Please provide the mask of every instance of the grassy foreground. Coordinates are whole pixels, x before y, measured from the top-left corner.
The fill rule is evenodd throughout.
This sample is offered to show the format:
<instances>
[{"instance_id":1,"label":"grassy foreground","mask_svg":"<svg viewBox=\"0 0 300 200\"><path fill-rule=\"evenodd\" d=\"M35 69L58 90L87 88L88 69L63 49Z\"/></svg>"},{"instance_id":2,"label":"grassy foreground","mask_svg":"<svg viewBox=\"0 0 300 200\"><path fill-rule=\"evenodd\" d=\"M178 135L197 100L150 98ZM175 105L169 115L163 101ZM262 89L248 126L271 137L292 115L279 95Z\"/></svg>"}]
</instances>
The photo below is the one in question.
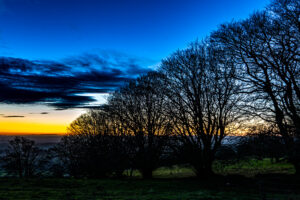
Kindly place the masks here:
<instances>
[{"instance_id":1,"label":"grassy foreground","mask_svg":"<svg viewBox=\"0 0 300 200\"><path fill-rule=\"evenodd\" d=\"M139 174L135 172L133 178L126 177L123 179L97 179L49 178L22 179L14 178L0 178L0 200L50 199L85 200L94 199L151 200L205 200L210 200L214 199L221 200L283 200L300 200L300 178L293 175L293 167L285 163L272 164L269 159L260 161L252 160L249 161L221 167L220 165L215 166L215 170L219 175L206 180L199 180L195 178L193 172L190 168L186 167L161 168L155 171L153 180L143 180L139 178Z\"/></svg>"},{"instance_id":2,"label":"grassy foreground","mask_svg":"<svg viewBox=\"0 0 300 200\"><path fill-rule=\"evenodd\" d=\"M153 199L153 200L194 199L202 200L207 199L232 200L236 199L247 200L264 199L281 200L296 200L300 199L300 194L297 190L300 185L295 182L300 180L293 180L294 183L284 182L291 178L286 177L275 180L280 181L277 186L272 185L272 180L261 180L233 178L216 178L212 180L178 179L160 179L148 180L134 179L114 180L110 179L104 180L78 179L36 179L22 180L10 178L4 178L0 179L0 199L6 200L29 199L80 199L84 200L89 199L122 199L126 200L135 199L148 200Z\"/></svg>"}]
</instances>

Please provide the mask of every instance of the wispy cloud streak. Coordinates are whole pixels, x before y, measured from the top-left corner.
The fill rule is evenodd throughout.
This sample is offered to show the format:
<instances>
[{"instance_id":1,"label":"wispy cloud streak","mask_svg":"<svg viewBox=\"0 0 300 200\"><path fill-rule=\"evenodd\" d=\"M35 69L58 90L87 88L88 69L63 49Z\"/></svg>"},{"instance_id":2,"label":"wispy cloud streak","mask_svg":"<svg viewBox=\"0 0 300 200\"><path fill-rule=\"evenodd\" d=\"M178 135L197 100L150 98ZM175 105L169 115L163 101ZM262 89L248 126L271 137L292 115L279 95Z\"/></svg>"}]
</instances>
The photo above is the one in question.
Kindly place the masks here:
<instances>
[{"instance_id":1,"label":"wispy cloud streak","mask_svg":"<svg viewBox=\"0 0 300 200\"><path fill-rule=\"evenodd\" d=\"M2 117L7 118L22 118L26 116L16 115L7 115L6 117L6 115Z\"/></svg>"}]
</instances>

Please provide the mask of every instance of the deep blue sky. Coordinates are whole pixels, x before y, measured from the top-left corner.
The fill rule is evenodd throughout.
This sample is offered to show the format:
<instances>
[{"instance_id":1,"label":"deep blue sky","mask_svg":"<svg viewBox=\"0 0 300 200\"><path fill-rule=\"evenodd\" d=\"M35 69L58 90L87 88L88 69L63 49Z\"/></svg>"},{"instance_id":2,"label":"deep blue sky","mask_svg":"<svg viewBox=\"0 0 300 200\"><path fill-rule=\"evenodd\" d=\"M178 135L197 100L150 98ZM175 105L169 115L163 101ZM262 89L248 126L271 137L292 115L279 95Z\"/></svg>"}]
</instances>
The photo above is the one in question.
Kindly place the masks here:
<instances>
[{"instance_id":1,"label":"deep blue sky","mask_svg":"<svg viewBox=\"0 0 300 200\"><path fill-rule=\"evenodd\" d=\"M189 43L197 38L201 39L206 36L220 24L227 21L246 18L251 12L262 9L270 2L266 0L161 0L86 0L0 0L0 56L8 56L29 59L48 59L55 60L88 52L95 52L108 49L151 60L154 65L175 50L186 47Z\"/></svg>"},{"instance_id":2,"label":"deep blue sky","mask_svg":"<svg viewBox=\"0 0 300 200\"><path fill-rule=\"evenodd\" d=\"M246 18L252 12L263 9L269 2L268 0L154 0L80 0L0 0L0 133L15 133L19 132L36 133L63 133L68 124L88 108L104 103L108 93L123 85L125 80L129 80L149 71L148 66L153 66L178 49L186 48L188 44L196 39L202 39L222 23Z\"/></svg>"}]
</instances>

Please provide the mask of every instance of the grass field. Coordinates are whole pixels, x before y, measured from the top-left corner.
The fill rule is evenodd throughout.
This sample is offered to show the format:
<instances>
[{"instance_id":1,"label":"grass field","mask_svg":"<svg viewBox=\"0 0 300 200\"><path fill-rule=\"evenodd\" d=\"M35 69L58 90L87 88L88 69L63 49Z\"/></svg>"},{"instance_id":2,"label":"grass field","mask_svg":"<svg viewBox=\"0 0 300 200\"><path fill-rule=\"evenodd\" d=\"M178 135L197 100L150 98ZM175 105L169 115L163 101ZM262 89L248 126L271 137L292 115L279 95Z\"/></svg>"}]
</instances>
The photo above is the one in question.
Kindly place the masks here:
<instances>
[{"instance_id":1,"label":"grass field","mask_svg":"<svg viewBox=\"0 0 300 200\"><path fill-rule=\"evenodd\" d=\"M234 163L235 164L226 165L216 162L214 164L214 173L221 175L240 175L248 177L253 177L259 174L294 174L295 170L293 166L289 163L283 162L276 163L272 163L270 159L266 159L260 160L250 159L252 160L246 160ZM194 177L195 175L191 167L185 166L174 166L172 167L163 167L158 169L154 171L153 175L157 178L183 178ZM133 176L136 177L142 177L138 171L134 171ZM130 174L128 172L124 174Z\"/></svg>"},{"instance_id":2,"label":"grass field","mask_svg":"<svg viewBox=\"0 0 300 200\"><path fill-rule=\"evenodd\" d=\"M222 166L216 162L214 168L215 168L215 172L221 174L226 175L233 174L244 175L242 176L252 177L259 174L293 174L295 173L295 169L293 165L284 161L276 163L272 163L270 159L257 160L255 159L249 159L251 160L246 160L238 162L234 164Z\"/></svg>"},{"instance_id":3,"label":"grass field","mask_svg":"<svg viewBox=\"0 0 300 200\"><path fill-rule=\"evenodd\" d=\"M84 200L93 199L115 199L132 200L136 199L145 200L190 200L194 199L202 200L206 199L229 200L239 199L244 200L300 200L300 178L293 175L293 168L290 164L282 163L273 164L267 159L261 161L253 160L248 161L226 166L224 169L220 170L220 166L215 166L215 171L221 175L205 180L199 180L195 178L192 169L185 167L161 168L155 171L153 180L142 180L136 171L133 177L125 177L122 179L102 179L44 178L27 179L9 178L0 178L0 200L37 199L67 199L71 200L80 199Z\"/></svg>"},{"instance_id":4,"label":"grass field","mask_svg":"<svg viewBox=\"0 0 300 200\"><path fill-rule=\"evenodd\" d=\"M296 187L298 186L295 179L295 186L283 185L289 183L282 180L288 181L289 177L282 177L276 181L281 181L276 187L270 185L274 178L270 180L264 178L264 189L256 179L245 179L230 177L226 178L215 178L211 180L181 179L157 179L151 180L131 179L115 180L111 179L103 180L79 179L49 179L51 178L21 180L10 178L4 178L0 179L0 199L10 199L12 200L21 199L80 199L84 200L89 199L131 199L152 200L192 199L217 199L232 200L236 199L247 200L263 199L282 200L296 200L300 199L300 194Z\"/></svg>"}]
</instances>

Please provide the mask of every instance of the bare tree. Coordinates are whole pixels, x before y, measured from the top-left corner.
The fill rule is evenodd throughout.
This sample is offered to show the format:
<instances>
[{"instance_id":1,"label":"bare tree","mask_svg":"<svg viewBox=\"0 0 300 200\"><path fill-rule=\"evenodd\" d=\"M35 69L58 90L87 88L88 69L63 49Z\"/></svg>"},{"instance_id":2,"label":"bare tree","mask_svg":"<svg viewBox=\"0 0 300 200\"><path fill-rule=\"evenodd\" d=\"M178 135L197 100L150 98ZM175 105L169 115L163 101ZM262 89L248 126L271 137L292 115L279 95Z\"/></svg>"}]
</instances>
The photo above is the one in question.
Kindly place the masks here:
<instances>
[{"instance_id":1,"label":"bare tree","mask_svg":"<svg viewBox=\"0 0 300 200\"><path fill-rule=\"evenodd\" d=\"M187 50L178 51L162 63L162 71L167 78L166 83L168 90L166 94L168 97L168 110L169 116L172 120L175 132L181 143L178 147L183 148L185 158L193 167L198 177L213 175L212 164L215 158L215 154L225 136L230 132L230 125L234 123L238 118L236 107L240 98L237 96L238 86L234 78L235 72L234 66L230 58L222 56L222 52L217 49L213 49L207 42L194 42Z\"/></svg>"},{"instance_id":2,"label":"bare tree","mask_svg":"<svg viewBox=\"0 0 300 200\"><path fill-rule=\"evenodd\" d=\"M35 146L35 142L32 140L27 139L23 137L15 137L14 139L9 141L9 146L4 157L3 156L4 165L4 169L9 173L13 174L17 174L20 178L25 177L31 177L35 175L42 166L45 162L41 150Z\"/></svg>"},{"instance_id":3,"label":"bare tree","mask_svg":"<svg viewBox=\"0 0 300 200\"><path fill-rule=\"evenodd\" d=\"M255 13L246 20L222 25L221 28L212 34L212 40L216 46L220 46L225 50L227 55L231 55L234 59L238 73L237 79L241 80L244 84L242 89L247 96L248 100L245 105L245 110L252 115L257 116L268 122L275 123L278 127L282 136L286 144L286 148L290 155L298 171L300 170L299 159L295 159L294 153L295 147L295 137L300 137L300 92L299 88L300 78L300 68L299 64L300 52L299 46L300 36L299 32L300 6L299 1L293 0L274 0L267 10Z\"/></svg>"},{"instance_id":4,"label":"bare tree","mask_svg":"<svg viewBox=\"0 0 300 200\"><path fill-rule=\"evenodd\" d=\"M167 139L165 136L169 134L170 131L169 120L165 114L165 97L164 90L162 86L162 75L156 72L151 72L146 75L138 78L130 82L112 95L109 100L109 106L114 109L114 114L127 134L127 144L131 146L130 151L132 166L140 171L144 178L151 178L153 170L157 168L159 165L162 154L166 145Z\"/></svg>"}]
</instances>

